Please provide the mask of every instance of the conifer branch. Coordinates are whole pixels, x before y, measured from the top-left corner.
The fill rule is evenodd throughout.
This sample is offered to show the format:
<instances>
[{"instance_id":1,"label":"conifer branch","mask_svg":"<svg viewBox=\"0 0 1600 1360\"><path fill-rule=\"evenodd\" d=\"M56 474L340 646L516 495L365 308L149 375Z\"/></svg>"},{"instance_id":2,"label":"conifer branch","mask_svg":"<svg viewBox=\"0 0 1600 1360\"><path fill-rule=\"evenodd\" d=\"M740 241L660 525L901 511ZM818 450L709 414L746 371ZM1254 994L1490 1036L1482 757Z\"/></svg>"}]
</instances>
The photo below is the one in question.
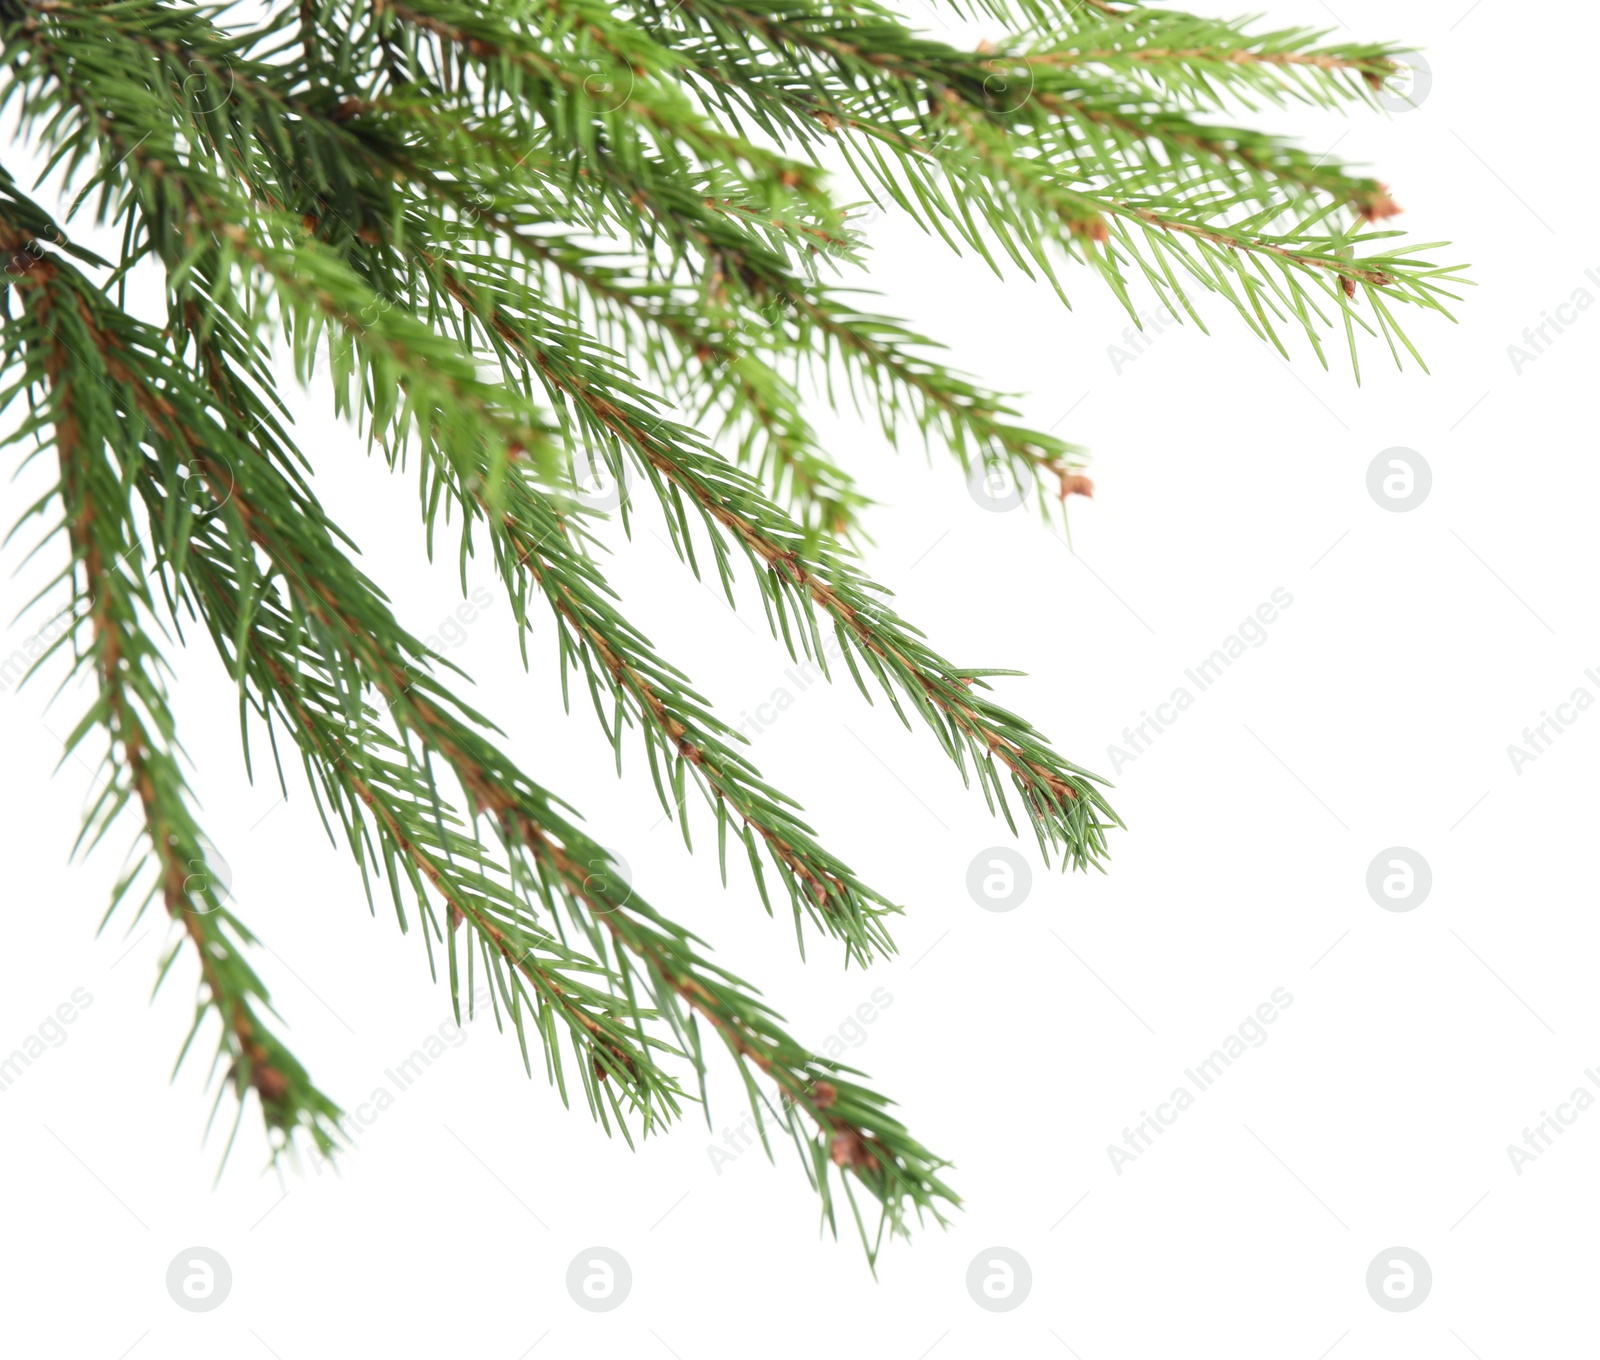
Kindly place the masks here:
<instances>
[{"instance_id":1,"label":"conifer branch","mask_svg":"<svg viewBox=\"0 0 1600 1360\"><path fill-rule=\"evenodd\" d=\"M602 1128L647 1137L706 1095L705 1028L725 1046L750 1098L792 1136L832 1225L840 1187L869 1246L956 1201L939 1160L908 1134L883 1097L791 1037L764 1000L620 879L615 861L444 680L455 668L406 631L317 501L272 374L276 341L396 468L415 455L430 554L441 508L461 511L461 563L486 540L527 650L537 595L553 620L564 695L575 667L621 763L625 727L637 727L658 797L686 836L691 782L711 809L723 871L731 829L771 912L766 872L778 875L803 944L806 919L862 964L889 952L892 903L827 849L692 684L622 611L574 483L580 458L650 487L676 550L698 577L709 560L730 603L741 554L790 656L842 660L865 696L875 682L909 726L915 713L1011 824L1017 795L1046 857L1099 868L1116 818L1093 777L987 695L987 672L954 666L890 607L856 555L868 502L806 419L807 387L876 420L892 443L914 430L963 466L1000 462L1048 494L1088 490L1076 447L1022 424L1010 399L945 366L932 342L842 290L833 275L865 263L867 243L823 167L840 159L860 191L999 269L1004 259L1065 295L1065 263L1088 264L1136 316L1135 287L1199 322L1196 298L1216 292L1267 342L1298 326L1319 355L1333 325L1418 357L1396 316L1448 310L1460 273L1389 228L1397 204L1381 182L1236 121L1242 109L1370 104L1400 69L1400 50L1099 0L955 0L1009 32L968 51L924 34L877 0L634 0L621 8L588 0L283 0L252 28L224 7L181 0L0 0L0 103L71 207L122 233L107 259L74 243L0 171L0 248L11 260L0 323L0 410L27 408L3 446L32 442L57 457L57 487L22 517L60 515L71 626L34 669L67 651L96 694L68 745L106 736L105 777L79 839L90 848L127 813L143 847L111 906L142 885L181 927L161 973L192 947L201 973L194 1028L215 1021L221 1095L259 1102L271 1151L337 1145L340 1113L267 1027L268 994L244 957L254 939L217 883L191 805L156 630L203 630L239 688L244 750L264 727L281 787L283 750L297 754L326 830L356 861L371 908L377 878L459 1003L481 968L496 1016L567 1101L573 1073ZM124 305L129 283L151 278L166 301L164 325ZM860 1191L882 1212L876 1239L857 1211Z\"/></svg>"},{"instance_id":2,"label":"conifer branch","mask_svg":"<svg viewBox=\"0 0 1600 1360\"><path fill-rule=\"evenodd\" d=\"M60 269L29 229L48 219L0 220L0 248L13 262L11 277L23 310L8 338L8 360L22 365L21 379L40 399L39 415L8 443L31 433L55 450L76 601L68 634L74 641L76 666L97 678L98 698L66 741L70 752L97 726L108 738L102 787L86 814L79 845L92 848L131 802L138 811L148 849L126 872L114 892L107 919L139 881L146 863L155 869L134 920L157 898L196 954L201 983L193 1023L180 1063L210 1012L220 1021L216 1065L225 1068L217 1099L231 1087L242 1115L246 1093L255 1090L275 1157L288 1149L294 1132L304 1132L323 1154L336 1146L340 1111L262 1021L257 1009L270 1009L269 994L242 954L255 939L234 913L211 865L206 842L191 813L164 681L165 662L145 631L153 603L141 569L146 556L136 522L118 510L120 484L137 474L138 448L129 438L126 417L136 414L117 402L129 379L116 354L102 351L89 307L81 294L59 288ZM176 944L161 963L162 979L179 956Z\"/></svg>"}]
</instances>

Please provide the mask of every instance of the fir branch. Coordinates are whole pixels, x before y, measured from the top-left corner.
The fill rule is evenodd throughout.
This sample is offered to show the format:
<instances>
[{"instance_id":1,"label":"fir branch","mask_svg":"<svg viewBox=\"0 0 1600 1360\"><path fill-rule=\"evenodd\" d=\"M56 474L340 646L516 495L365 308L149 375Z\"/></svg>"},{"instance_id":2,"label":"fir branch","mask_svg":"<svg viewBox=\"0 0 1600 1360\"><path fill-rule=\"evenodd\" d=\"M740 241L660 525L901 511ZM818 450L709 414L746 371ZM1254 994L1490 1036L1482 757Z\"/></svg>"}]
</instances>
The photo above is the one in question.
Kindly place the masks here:
<instances>
[{"instance_id":1,"label":"fir branch","mask_svg":"<svg viewBox=\"0 0 1600 1360\"><path fill-rule=\"evenodd\" d=\"M73 665L95 679L96 699L69 741L108 737L107 778L82 833L90 847L129 812L146 846L112 904L141 882L183 928L162 973L190 946L201 960L196 1027L215 1017L224 1091L259 1099L275 1156L304 1134L324 1152L337 1140L338 1111L262 1023L267 993L243 958L253 938L210 879L152 627L200 625L238 686L247 759L252 730L298 755L325 826L422 939L457 1004L480 967L532 1073L534 1044L565 1102L573 1070L605 1130L655 1132L706 1093L702 1026L721 1039L757 1108L770 1110L794 1140L833 1224L836 1185L879 1202L879 1236L955 1200L933 1158L853 1074L794 1041L755 990L712 963L698 940L618 882L612 859L442 678L451 665L405 631L317 502L274 384L274 337L396 467L416 453L430 553L440 509L460 508L462 566L485 536L526 646L536 595L553 618L564 692L574 666L621 761L625 726L637 727L660 800L684 829L691 782L712 811L722 865L732 829L766 898L766 865L785 887L801 940L806 917L860 963L889 951L889 902L826 848L687 679L620 610L587 515L569 494L580 457L649 485L678 552L698 575L706 553L731 604L737 557L750 566L774 635L826 669L825 629L864 695L874 680L909 725L911 708L1009 821L1018 794L1043 851L1077 868L1102 864L1113 815L1098 783L985 693L987 672L954 667L895 613L842 539L861 536L867 502L806 419L803 389L851 399L894 443L913 429L967 467L996 461L1067 493L1088 490L1075 447L1021 424L1010 399L946 367L932 342L840 289L833 273L864 263L865 243L821 166L837 155L862 190L960 248L1063 286L1063 262L1087 263L1131 310L1137 285L1199 323L1198 295L1220 294L1263 340L1298 325L1320 357L1327 329L1372 333L1415 357L1398 309L1447 312L1460 272L1386 227L1398 209L1384 184L1235 119L1297 100L1326 110L1370 102L1398 70L1398 49L1100 0L955 0L1010 32L969 52L920 33L877 0L643 0L621 9L584 0L332 0L281 5L250 26L225 7L174 0L0 0L0 101L78 210L123 233L110 260L81 249L0 173L0 249L13 258L0 341L1 407L31 403L12 438L55 451L60 484L25 517L62 511ZM111 300L149 274L167 299L164 329Z\"/></svg>"},{"instance_id":2,"label":"fir branch","mask_svg":"<svg viewBox=\"0 0 1600 1360\"><path fill-rule=\"evenodd\" d=\"M984 672L959 671L933 653L888 609L866 596L861 578L824 554L811 561L800 554L806 536L710 450L645 435L645 425L662 428L653 415L599 396L590 376L558 375L549 351L528 352L543 374L625 446L648 474L688 493L704 521L749 555L775 609L774 628L787 634L789 604L821 607L891 696L897 683L932 727L965 775L969 754L986 796L1014 825L1000 770L1019 793L1042 850L1059 846L1064 860L1079 868L1097 863L1104 852L1104 830L1116 820L1088 773L1060 759L1025 722L969 693ZM381 395L369 406L375 423L382 425L397 413L403 438L406 412L419 405L431 417L422 430L425 451L449 449L459 461L478 439L493 439L482 465L452 470L479 477L497 498L502 493L507 461L535 438L526 425L499 426L483 385L429 334L398 309L377 309L358 283L308 242L284 246L258 240L212 197L220 188L188 189L188 208L273 281L292 313L318 313L342 330L349 344L333 350L336 389L341 404L349 400L352 357L360 352L376 393L403 381L410 404L404 409ZM863 901L837 874L806 874L805 891L830 906L840 897L845 907L826 916L859 951L870 937L861 926ZM814 623L795 614L802 650L826 666ZM768 846L783 867L794 873L793 836L768 836ZM456 438L437 439L431 422L441 418L459 421L463 412L475 418ZM477 498L458 483L457 495L467 504ZM727 575L719 542L719 571Z\"/></svg>"},{"instance_id":3,"label":"fir branch","mask_svg":"<svg viewBox=\"0 0 1600 1360\"><path fill-rule=\"evenodd\" d=\"M1150 93L1078 75L1081 47L968 54L916 36L880 8L822 23L802 5L691 0L656 12L705 35L683 48L693 70L745 110L788 109L789 119L764 124L773 134L810 142L818 129L866 139L853 168L927 226L964 241L992 263L990 235L1021 269L1055 280L1055 266L1042 247L1049 241L1096 266L1136 315L1119 255L1092 249L1110 235L1107 217L1139 215L1164 230L1223 245L1230 252L1273 254L1301 272L1331 271L1344 298L1328 293L1348 328L1375 329L1349 310L1355 288L1371 291L1380 331L1393 331L1385 301L1439 308L1450 269L1417 269L1411 260L1344 262L1353 237L1342 231L1318 239L1309 233L1326 217L1321 201L1347 205L1365 222L1398 212L1385 186L1255 133L1196 124L1184 111L1150 110ZM1319 33L1297 30L1255 37L1215 25L1209 50L1256 53L1262 61L1217 61L1222 70L1313 71L1330 78L1321 98L1351 97L1394 71L1391 49L1372 47L1311 51ZM1229 299L1260 334L1278 344L1272 318L1298 320L1321 356L1318 328L1329 319L1298 297L1280 312L1261 299L1277 285L1263 276L1232 288L1205 256L1178 252L1175 260L1194 282ZM1177 279L1145 259L1131 234L1118 241L1167 306L1196 315ZM687 40L663 20L655 33L665 42ZM754 53L751 33L761 37L763 62L727 55ZM1107 184L1138 191L1138 197L1105 193ZM1177 43L1155 51L1204 51ZM1269 93L1282 97L1290 87L1268 83ZM927 112L903 112L926 101ZM1141 22L1163 12L1139 11Z\"/></svg>"},{"instance_id":4,"label":"fir branch","mask_svg":"<svg viewBox=\"0 0 1600 1360\"><path fill-rule=\"evenodd\" d=\"M80 845L97 843L131 801L139 811L148 851L118 882L107 917L134 887L146 862L156 870L134 920L157 897L196 953L201 984L187 1050L209 1012L220 1021L216 1059L225 1069L217 1100L231 1087L243 1113L245 1096L255 1090L275 1158L290 1147L293 1133L304 1132L324 1155L337 1145L339 1110L261 1020L257 1009L271 1009L267 989L242 955L255 938L234 914L209 862L206 844L189 808L192 798L180 767L173 720L161 674L166 665L146 630L152 604L143 572L142 540L133 521L117 510L123 480L137 473L139 431L116 397L129 378L115 354L103 352L83 295L59 289L60 267L28 228L13 217L0 221L0 248L17 263L10 273L24 310L18 329L8 328L8 360L22 364L22 382L41 398L40 415L10 441L32 432L55 449L77 601L70 637L87 633L75 663L94 672L99 697L66 742L70 751L97 725L106 733L105 783L86 814ZM160 967L163 979L177 958L176 945Z\"/></svg>"}]
</instances>

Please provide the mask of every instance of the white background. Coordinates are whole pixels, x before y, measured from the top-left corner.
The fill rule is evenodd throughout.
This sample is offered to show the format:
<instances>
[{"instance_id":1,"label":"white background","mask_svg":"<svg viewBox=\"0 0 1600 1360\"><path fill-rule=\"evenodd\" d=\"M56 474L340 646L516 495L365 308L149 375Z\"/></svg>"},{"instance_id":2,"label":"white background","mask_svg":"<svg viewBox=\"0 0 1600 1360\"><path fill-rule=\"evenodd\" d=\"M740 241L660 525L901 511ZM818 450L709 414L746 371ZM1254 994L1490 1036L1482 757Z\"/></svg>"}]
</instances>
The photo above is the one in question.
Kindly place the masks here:
<instances>
[{"instance_id":1,"label":"white background","mask_svg":"<svg viewBox=\"0 0 1600 1360\"><path fill-rule=\"evenodd\" d=\"M872 227L881 304L952 344L953 362L1025 397L1028 419L1093 449L1097 498L1072 506L1074 553L1027 513L977 507L950 458L887 451L870 422L823 420L832 446L875 497L870 567L956 664L1025 669L999 693L1078 763L1109 773L1108 748L1280 586L1295 601L1253 648L1117 778L1118 832L1107 877L1043 872L1017 911L985 913L966 894L968 864L1009 837L934 745L849 688L796 690L747 583L738 617L674 561L648 513L609 567L632 616L733 717L787 688L797 699L754 745L763 773L802 800L825 843L905 907L899 959L862 976L815 943L807 964L737 870L727 890L661 817L636 745L619 781L591 710L562 719L550 630L542 625L525 675L505 604L489 608L455 652L525 768L576 804L656 905L696 928L816 1046L838 1032L923 1141L952 1160L964 1210L886 1252L874 1282L853 1239L818 1239L815 1203L790 1152L714 1166L707 1149L743 1116L726 1064L714 1074L714 1130L692 1119L633 1153L523 1074L514 1042L483 1020L361 1136L342 1174L266 1174L252 1114L217 1185L221 1136L203 1142L202 1063L167 1081L194 994L190 960L149 1000L166 925L117 919L95 938L122 844L68 865L90 772L59 751L87 696L42 682L0 698L7 900L0 1048L8 1051L81 986L94 1003L0 1101L5 1183L0 1289L7 1353L69 1357L471 1355L477 1360L670 1355L1039 1356L1504 1357L1588 1353L1600 1112L1588 1111L1519 1175L1506 1151L1600 1065L1593 836L1600 711L1591 710L1518 774L1506 749L1600 665L1593 601L1594 379L1600 309L1588 312L1518 376L1506 348L1600 271L1594 184L1584 165L1597 23L1587 8L1417 3L1337 0L1345 33L1426 47L1434 84L1421 108L1392 117L1265 113L1256 120L1376 167L1407 211L1398 224L1473 268L1459 320L1409 319L1432 376L1365 346L1360 389L1341 359L1323 373L1301 340L1288 367L1211 300L1212 333L1169 329L1118 374L1108 356L1127 320L1085 271L1070 274L1074 311L1018 277L1004 283L891 218ZM294 1049L334 1097L354 1107L449 1014L447 995L384 903L370 916L353 865L328 844L303 785L245 784L232 690L214 657L181 654L177 698L204 810ZM450 550L428 570L412 481L392 476L311 397L300 425L323 494L414 631L430 634L460 599ZM1222 1079L1120 1175L1106 1151L1278 987L1294 1002ZM163 1285L173 1255L200 1244L227 1257L233 1293L214 1313L181 1312ZM1413 847L1432 866L1432 895L1412 912L1380 911L1364 886L1369 862L1389 846ZM605 1315L580 1311L564 1287L569 1260L598 1243L631 1263L632 1295ZM1417 450L1432 468L1432 494L1412 513L1388 513L1367 494L1367 465L1395 445ZM1431 1263L1432 1295L1408 1314L1380 1310L1364 1285L1369 1261L1399 1244ZM980 1310L964 1287L969 1261L998 1244L1028 1260L1033 1293L1008 1314ZM1327 6L1276 0L1272 21L1333 24ZM30 568L0 591L8 620L43 577ZM849 1019L879 986L894 1000L858 1031ZM10 626L7 654L39 626L37 615Z\"/></svg>"}]
</instances>

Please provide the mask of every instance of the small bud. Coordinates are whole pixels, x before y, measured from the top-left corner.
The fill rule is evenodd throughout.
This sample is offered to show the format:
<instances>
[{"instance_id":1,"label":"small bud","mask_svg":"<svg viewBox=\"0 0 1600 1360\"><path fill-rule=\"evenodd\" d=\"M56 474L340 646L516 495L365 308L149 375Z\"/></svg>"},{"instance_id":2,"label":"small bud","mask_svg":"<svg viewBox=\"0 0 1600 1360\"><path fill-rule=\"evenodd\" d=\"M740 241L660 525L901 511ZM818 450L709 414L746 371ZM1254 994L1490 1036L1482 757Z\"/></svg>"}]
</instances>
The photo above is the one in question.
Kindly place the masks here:
<instances>
[{"instance_id":1,"label":"small bud","mask_svg":"<svg viewBox=\"0 0 1600 1360\"><path fill-rule=\"evenodd\" d=\"M287 1093L289 1084L288 1079L283 1073L270 1066L261 1066L256 1069L253 1075L253 1084L264 1101L280 1101Z\"/></svg>"},{"instance_id":2,"label":"small bud","mask_svg":"<svg viewBox=\"0 0 1600 1360\"><path fill-rule=\"evenodd\" d=\"M1403 210L1388 193L1387 186L1380 184L1357 200L1355 205L1358 213L1365 222L1374 222L1398 215Z\"/></svg>"},{"instance_id":3,"label":"small bud","mask_svg":"<svg viewBox=\"0 0 1600 1360\"><path fill-rule=\"evenodd\" d=\"M1065 500L1069 495L1081 495L1092 500L1094 492L1094 484L1091 479L1080 474L1072 473L1062 470L1057 473L1060 485L1059 499Z\"/></svg>"},{"instance_id":4,"label":"small bud","mask_svg":"<svg viewBox=\"0 0 1600 1360\"><path fill-rule=\"evenodd\" d=\"M866 1145L858 1133L849 1129L841 1129L834 1134L830 1150L831 1161L839 1167L864 1168L869 1171L877 1171L880 1165L879 1161Z\"/></svg>"}]
</instances>

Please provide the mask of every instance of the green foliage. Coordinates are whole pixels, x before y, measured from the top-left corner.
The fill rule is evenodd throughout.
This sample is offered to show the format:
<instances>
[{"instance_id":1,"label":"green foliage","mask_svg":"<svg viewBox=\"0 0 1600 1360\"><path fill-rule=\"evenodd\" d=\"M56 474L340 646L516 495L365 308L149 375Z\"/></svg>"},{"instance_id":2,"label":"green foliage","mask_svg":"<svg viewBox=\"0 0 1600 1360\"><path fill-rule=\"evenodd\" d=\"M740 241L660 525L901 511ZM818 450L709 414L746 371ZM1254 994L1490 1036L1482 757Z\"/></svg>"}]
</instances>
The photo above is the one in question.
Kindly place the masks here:
<instances>
[{"instance_id":1,"label":"green foliage","mask_svg":"<svg viewBox=\"0 0 1600 1360\"><path fill-rule=\"evenodd\" d=\"M5 174L0 184L0 248L11 259L4 317L4 404L26 403L11 439L55 458L56 490L23 515L62 535L71 627L57 644L96 685L70 745L105 737L106 784L83 829L91 845L127 812L145 850L116 894L168 912L200 969L195 1029L216 1030L219 1091L259 1105L275 1155L302 1137L324 1153L338 1145L340 1112L267 1028L268 994L243 957L252 935L212 879L188 789L157 634L202 628L237 681L246 751L296 754L327 824L459 995L481 969L531 1073L537 1055L565 1101L575 1081L602 1126L647 1134L704 1096L706 1027L727 1047L750 1093L793 1137L831 1224L840 1185L868 1244L955 1199L940 1168L855 1073L793 1040L758 994L624 884L563 802L515 765L491 723L455 697L443 661L403 629L316 500L268 370L273 346L286 344L307 384L318 374L391 468L415 460L430 543L447 509L467 553L490 552L523 632L546 607L556 623L562 677L578 676L618 757L637 739L663 805L690 838L690 786L706 800L725 874L729 840L741 844L760 898L864 964L891 951L892 902L831 853L679 670L622 613L571 485L579 462L648 487L688 568L756 582L770 626L792 655L822 660L828 630L855 684L925 726L1015 831L1020 809L1045 855L1075 868L1100 867L1115 818L1097 780L989 696L992 671L954 665L888 604L855 553L866 500L818 441L799 397L809 383L875 414L892 441L913 431L971 466L998 462L1077 491L1078 450L1021 424L1005 398L944 367L932 345L895 320L867 312L829 279L863 261L864 245L823 164L842 164L866 196L991 263L1048 279L1065 298L1064 262L1086 263L1128 304L1141 285L1199 323L1198 298L1217 293L1272 343L1299 327L1320 355L1327 330L1380 335L1400 361L1402 308L1444 309L1454 275L1380 225L1397 210L1382 185L1275 137L1219 121L1231 108L1363 102L1395 71L1394 50L1090 0L989 0L973 13L1016 34L968 52L917 34L888 8L813 0L641 0L620 8L581 0L307 0L249 21L231 7L136 0L0 0L4 103L77 212L121 230L118 259L84 251ZM131 270L163 280L166 316L138 318L123 299Z\"/></svg>"}]
</instances>

